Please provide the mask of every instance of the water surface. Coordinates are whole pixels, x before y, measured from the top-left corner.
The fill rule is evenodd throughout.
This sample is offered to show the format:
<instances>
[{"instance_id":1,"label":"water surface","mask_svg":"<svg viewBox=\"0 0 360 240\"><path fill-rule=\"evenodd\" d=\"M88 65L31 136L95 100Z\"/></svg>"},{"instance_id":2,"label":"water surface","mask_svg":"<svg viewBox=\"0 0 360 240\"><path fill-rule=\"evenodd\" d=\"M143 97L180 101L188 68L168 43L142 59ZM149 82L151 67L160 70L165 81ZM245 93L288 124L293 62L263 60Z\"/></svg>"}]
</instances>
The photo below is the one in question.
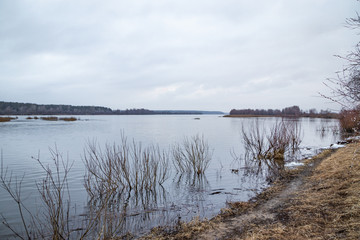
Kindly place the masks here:
<instances>
[{"instance_id":1,"label":"water surface","mask_svg":"<svg viewBox=\"0 0 360 240\"><path fill-rule=\"evenodd\" d=\"M242 170L240 161L235 161L231 151L240 156L245 153L241 138L241 126L247 127L255 119L247 118L226 118L214 115L151 115L147 116L79 116L80 120L73 122L56 121L28 120L24 116L20 116L17 120L0 124L0 148L2 152L2 164L13 176L13 181L23 178L22 191L24 202L31 209L35 209L41 202L37 192L37 184L44 176L44 172L33 158L38 158L45 164L52 163L49 148L57 148L64 158L73 163L69 177L71 200L74 214L80 215L86 213L88 198L83 186L83 180L85 171L83 161L84 149L89 141L96 140L101 147L106 144L119 143L122 132L130 139L140 142L144 145L155 144L164 149L169 149L175 142L180 142L186 137L191 137L198 134L204 136L213 151L212 161L204 176L200 178L195 177L191 174L180 175L173 169L168 180L164 183L164 187L155 196L151 196L147 206L139 204L133 195L123 201L128 201L127 214L127 219L123 229L138 233L144 232L155 226L165 224L172 224L179 220L189 220L195 216L210 218L219 213L220 209L226 206L226 201L246 201L267 186L266 179L247 174ZM308 157L316 152L319 148L326 147L340 139L338 135L333 130L337 128L338 120L301 118L297 120L301 126L303 134L303 140L301 144L301 152ZM15 204L4 190L0 188L0 213L4 215L9 223L14 225L21 230L19 215ZM260 122L266 126L270 126L280 119L276 118L259 118ZM0 225L0 238L6 238L10 236L10 232L4 225ZM241 169L235 173L230 169ZM289 159L290 162L298 159Z\"/></svg>"}]
</instances>

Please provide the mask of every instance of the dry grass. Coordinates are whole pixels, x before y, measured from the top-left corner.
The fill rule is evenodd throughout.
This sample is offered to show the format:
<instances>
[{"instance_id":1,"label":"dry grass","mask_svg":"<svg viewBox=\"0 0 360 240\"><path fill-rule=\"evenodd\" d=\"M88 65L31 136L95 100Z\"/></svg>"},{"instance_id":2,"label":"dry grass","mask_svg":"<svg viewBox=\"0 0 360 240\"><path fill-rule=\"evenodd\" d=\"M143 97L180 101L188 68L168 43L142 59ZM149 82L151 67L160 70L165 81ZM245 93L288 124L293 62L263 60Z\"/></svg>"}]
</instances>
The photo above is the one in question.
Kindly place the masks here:
<instances>
[{"instance_id":1,"label":"dry grass","mask_svg":"<svg viewBox=\"0 0 360 240\"><path fill-rule=\"evenodd\" d=\"M295 196L288 199L284 204L283 208L276 211L278 220L270 224L259 225L251 227L242 239L360 239L360 145L357 143L340 150L331 156L325 159L315 170L312 176L306 179L305 185L297 192Z\"/></svg>"},{"instance_id":2,"label":"dry grass","mask_svg":"<svg viewBox=\"0 0 360 240\"><path fill-rule=\"evenodd\" d=\"M65 121L75 121L78 119L74 117L64 117L60 118L55 116L50 116L48 117L41 117L42 120L49 121L60 121L58 120ZM33 118L36 119L38 118Z\"/></svg>"},{"instance_id":3,"label":"dry grass","mask_svg":"<svg viewBox=\"0 0 360 240\"><path fill-rule=\"evenodd\" d=\"M0 122L8 122L17 118L12 117L0 117Z\"/></svg>"},{"instance_id":4,"label":"dry grass","mask_svg":"<svg viewBox=\"0 0 360 240\"><path fill-rule=\"evenodd\" d=\"M199 218L195 218L190 222L186 223L182 222L180 222L175 226L171 228L167 227L159 227L152 229L151 233L141 238L142 239L157 239L161 240L170 239L175 240L192 239L196 239L197 234L198 234L206 230L211 228L215 224L211 221L205 220L200 220Z\"/></svg>"},{"instance_id":5,"label":"dry grass","mask_svg":"<svg viewBox=\"0 0 360 240\"><path fill-rule=\"evenodd\" d=\"M59 120L66 121L77 121L77 118L73 117L62 117L64 118L59 118Z\"/></svg>"},{"instance_id":6,"label":"dry grass","mask_svg":"<svg viewBox=\"0 0 360 240\"><path fill-rule=\"evenodd\" d=\"M58 121L58 117L52 117L48 116L50 117L41 117L42 120L49 121Z\"/></svg>"}]
</instances>

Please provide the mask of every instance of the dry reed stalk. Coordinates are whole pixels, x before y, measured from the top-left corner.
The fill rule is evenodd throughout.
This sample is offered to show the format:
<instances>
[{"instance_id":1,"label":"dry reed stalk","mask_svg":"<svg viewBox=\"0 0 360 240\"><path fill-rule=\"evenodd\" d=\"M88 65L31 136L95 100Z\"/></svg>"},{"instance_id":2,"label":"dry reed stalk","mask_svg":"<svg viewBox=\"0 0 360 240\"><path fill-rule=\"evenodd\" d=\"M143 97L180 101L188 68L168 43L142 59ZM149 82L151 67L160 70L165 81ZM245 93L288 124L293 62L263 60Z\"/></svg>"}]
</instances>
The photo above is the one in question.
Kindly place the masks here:
<instances>
[{"instance_id":1,"label":"dry reed stalk","mask_svg":"<svg viewBox=\"0 0 360 240\"><path fill-rule=\"evenodd\" d=\"M0 122L8 122L17 118L13 117L0 117Z\"/></svg>"},{"instance_id":2,"label":"dry reed stalk","mask_svg":"<svg viewBox=\"0 0 360 240\"><path fill-rule=\"evenodd\" d=\"M128 192L133 192L137 195L147 191L156 191L157 186L161 185L165 182L169 175L169 157L167 152L162 150L157 146L150 146L143 148L141 144L134 141L129 145L126 137L122 135L121 145L106 145L104 152L95 142L89 143L84 155L84 161L86 168L85 187L90 197L102 197L108 194L112 195L121 194Z\"/></svg>"},{"instance_id":3,"label":"dry reed stalk","mask_svg":"<svg viewBox=\"0 0 360 240\"><path fill-rule=\"evenodd\" d=\"M88 225L77 227L81 222L81 220L75 224L70 224L70 195L68 185L68 177L72 165L68 160L64 160L56 147L50 150L53 165L46 165L41 161L39 157L34 158L45 173L45 177L37 183L37 188L43 204L37 209L37 213L31 211L24 205L24 201L21 197L21 186L23 179L13 181L12 175L8 175L7 170L4 171L3 164L1 164L1 185L11 196L18 206L18 209L23 227L23 232L17 231L9 224L4 216L4 223L18 238L23 239L85 239L94 226L95 220L91 220Z\"/></svg>"},{"instance_id":4,"label":"dry reed stalk","mask_svg":"<svg viewBox=\"0 0 360 240\"><path fill-rule=\"evenodd\" d=\"M266 159L283 159L286 152L290 152L294 153L298 149L301 142L302 137L302 133L300 125L295 121L283 121L277 122L268 130L263 126L261 126L258 119L256 119L249 128L245 129L242 125L242 135L245 148L246 152L246 158L251 158L259 160Z\"/></svg>"},{"instance_id":5,"label":"dry reed stalk","mask_svg":"<svg viewBox=\"0 0 360 240\"><path fill-rule=\"evenodd\" d=\"M191 138L185 138L181 144L178 143L174 145L172 149L173 161L175 167L177 171L181 173L188 172L193 172L199 175L205 173L205 171L208 167L212 157L212 152L209 145L203 136L197 135Z\"/></svg>"}]
</instances>

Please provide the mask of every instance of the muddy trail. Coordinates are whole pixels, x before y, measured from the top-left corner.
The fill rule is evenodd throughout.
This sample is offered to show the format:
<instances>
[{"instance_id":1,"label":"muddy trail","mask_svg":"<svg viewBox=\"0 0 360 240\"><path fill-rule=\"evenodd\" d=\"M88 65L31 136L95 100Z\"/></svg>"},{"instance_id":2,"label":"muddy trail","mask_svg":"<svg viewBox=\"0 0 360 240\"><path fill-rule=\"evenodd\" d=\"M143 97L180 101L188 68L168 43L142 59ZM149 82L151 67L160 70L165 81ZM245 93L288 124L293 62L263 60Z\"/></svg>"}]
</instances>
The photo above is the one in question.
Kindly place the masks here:
<instances>
[{"instance_id":1,"label":"muddy trail","mask_svg":"<svg viewBox=\"0 0 360 240\"><path fill-rule=\"evenodd\" d=\"M341 149L335 150L326 150L314 158L305 161L305 165L294 170L290 170L269 188L248 202L239 202L231 203L229 208L224 210L216 217L208 221L201 221L195 220L189 223L183 223L171 230L162 228L154 229L151 234L143 238L150 239L360 239L360 143L352 143Z\"/></svg>"},{"instance_id":2,"label":"muddy trail","mask_svg":"<svg viewBox=\"0 0 360 240\"><path fill-rule=\"evenodd\" d=\"M315 159L314 163L308 164L295 175L289 174L286 179L283 179L282 182L278 182L276 187L271 188L265 193L258 196L250 202L251 204L244 207L250 207L250 210L241 215L227 218L220 222L214 227L199 235L196 239L228 239L230 238L235 239L241 236L253 226L251 225L258 225L286 221L286 219L281 210L287 202L291 200L300 189L304 182L306 177L308 177L324 157L328 156L334 151L328 151L323 155ZM236 210L236 203L234 203L234 207Z\"/></svg>"}]
</instances>

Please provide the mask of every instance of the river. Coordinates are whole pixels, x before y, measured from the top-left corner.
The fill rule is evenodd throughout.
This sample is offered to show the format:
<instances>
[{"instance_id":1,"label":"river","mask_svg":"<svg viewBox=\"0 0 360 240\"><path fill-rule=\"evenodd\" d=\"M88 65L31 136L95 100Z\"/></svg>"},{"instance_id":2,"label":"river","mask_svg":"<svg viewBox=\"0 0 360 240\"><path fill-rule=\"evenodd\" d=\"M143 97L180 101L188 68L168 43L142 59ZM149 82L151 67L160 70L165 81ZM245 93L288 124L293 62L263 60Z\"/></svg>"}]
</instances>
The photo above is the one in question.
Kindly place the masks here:
<instances>
[{"instance_id":1,"label":"river","mask_svg":"<svg viewBox=\"0 0 360 240\"><path fill-rule=\"evenodd\" d=\"M199 179L195 179L193 175L180 175L171 167L169 177L156 195L151 197L150 203L146 206L139 204L133 200L133 196L126 200L126 220L122 227L122 232L131 232L137 235L147 232L150 228L160 225L175 224L178 220L187 221L197 216L201 218L210 218L219 213L220 209L225 207L227 201L246 201L269 185L266 178L247 174L239 161L235 159L233 155L242 156L245 150L242 141L241 131L242 127L246 128L255 120L251 118L226 118L215 115L165 115L119 116L99 116L76 116L79 120L72 122L28 119L24 116L19 116L16 120L0 124L0 144L3 173L7 170L8 178L12 173L12 183L19 182L22 178L21 195L24 203L33 214L41 212L41 198L39 197L37 184L44 178L44 171L35 159L39 159L46 166L52 163L50 149L56 149L62 154L62 158L73 164L68 177L71 209L71 214L78 216L86 216L89 206L89 198L84 188L84 152L89 142L96 141L99 146L104 146L108 144L120 143L122 134L132 141L139 142L144 146L151 144L156 145L167 151L176 143L181 143L186 137L201 136L206 140L213 154L210 164L204 175ZM327 147L341 138L337 131L338 120L332 119L317 119L301 118L296 120L301 127L303 138L300 147L298 158L309 157L317 152L320 148ZM1 187L0 192L0 213L6 218L7 222L21 232L21 220L15 203L7 192ZM281 119L268 117L258 119L264 126L269 127ZM11 231L1 223L0 228L0 239L6 239L12 235ZM299 162L300 159L287 159L287 162Z\"/></svg>"}]
</instances>

